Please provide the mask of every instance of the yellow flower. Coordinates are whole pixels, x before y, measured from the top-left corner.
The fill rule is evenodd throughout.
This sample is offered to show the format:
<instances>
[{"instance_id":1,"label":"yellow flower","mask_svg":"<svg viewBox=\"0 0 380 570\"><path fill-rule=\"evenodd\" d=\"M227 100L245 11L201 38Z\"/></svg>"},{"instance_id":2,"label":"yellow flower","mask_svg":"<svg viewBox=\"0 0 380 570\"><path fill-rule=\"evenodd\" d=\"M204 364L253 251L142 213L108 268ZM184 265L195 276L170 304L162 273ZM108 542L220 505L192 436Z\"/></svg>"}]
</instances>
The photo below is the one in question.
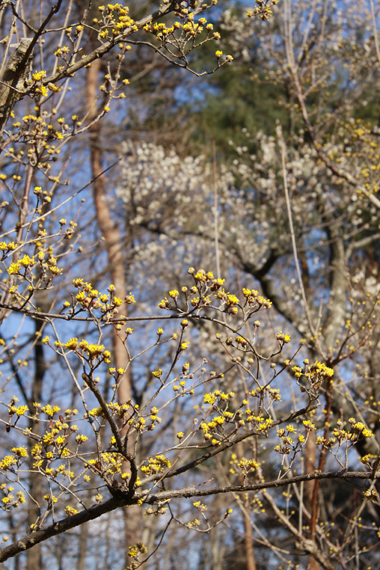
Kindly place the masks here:
<instances>
[{"instance_id":1,"label":"yellow flower","mask_svg":"<svg viewBox=\"0 0 380 570\"><path fill-rule=\"evenodd\" d=\"M11 449L12 453L21 458L22 457L28 457L28 455L27 451L25 447L16 447Z\"/></svg>"},{"instance_id":2,"label":"yellow flower","mask_svg":"<svg viewBox=\"0 0 380 570\"><path fill-rule=\"evenodd\" d=\"M78 513L78 510L70 506L67 506L64 510L66 514L66 516L71 516Z\"/></svg>"},{"instance_id":3,"label":"yellow flower","mask_svg":"<svg viewBox=\"0 0 380 570\"><path fill-rule=\"evenodd\" d=\"M46 76L46 71L40 71L32 74L32 77L34 81L38 81L42 79Z\"/></svg>"},{"instance_id":4,"label":"yellow flower","mask_svg":"<svg viewBox=\"0 0 380 570\"><path fill-rule=\"evenodd\" d=\"M176 299L178 297L179 293L177 290L171 290L173 291L169 291L169 296L174 299Z\"/></svg>"},{"instance_id":5,"label":"yellow flower","mask_svg":"<svg viewBox=\"0 0 380 570\"><path fill-rule=\"evenodd\" d=\"M152 375L157 378L160 378L162 375L162 369L158 369L158 370L152 372Z\"/></svg>"}]
</instances>

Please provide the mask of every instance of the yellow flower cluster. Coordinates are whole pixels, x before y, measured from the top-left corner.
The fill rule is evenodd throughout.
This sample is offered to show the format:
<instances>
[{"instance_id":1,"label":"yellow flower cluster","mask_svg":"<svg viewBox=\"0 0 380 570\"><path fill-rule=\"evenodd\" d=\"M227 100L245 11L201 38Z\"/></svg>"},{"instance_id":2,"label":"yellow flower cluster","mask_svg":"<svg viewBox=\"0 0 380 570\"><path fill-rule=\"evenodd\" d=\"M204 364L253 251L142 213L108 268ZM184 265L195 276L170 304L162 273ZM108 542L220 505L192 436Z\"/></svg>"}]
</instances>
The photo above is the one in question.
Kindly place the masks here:
<instances>
[{"instance_id":1,"label":"yellow flower cluster","mask_svg":"<svg viewBox=\"0 0 380 570\"><path fill-rule=\"evenodd\" d=\"M268 418L263 421L263 418L255 418L253 419L257 422L260 422L257 429L259 429L257 430L264 433L268 433L267 432L273 423L273 420L270 418Z\"/></svg>"},{"instance_id":2,"label":"yellow flower cluster","mask_svg":"<svg viewBox=\"0 0 380 570\"><path fill-rule=\"evenodd\" d=\"M2 502L1 506L2 510L8 511L12 508L16 508L20 505L25 503L25 497L22 491L18 491L16 494L16 497L10 493L15 489L12 486L6 487L6 484L1 484L0 489L3 495Z\"/></svg>"},{"instance_id":3,"label":"yellow flower cluster","mask_svg":"<svg viewBox=\"0 0 380 570\"><path fill-rule=\"evenodd\" d=\"M32 258L25 254L20 260L14 263L11 263L8 269L8 272L10 275L15 274L19 274L22 268L29 269L33 267L36 263L34 257Z\"/></svg>"},{"instance_id":4,"label":"yellow flower cluster","mask_svg":"<svg viewBox=\"0 0 380 570\"><path fill-rule=\"evenodd\" d=\"M246 298L246 303L250 305L256 305L256 304L265 309L269 309L272 305L272 302L259 294L257 290L252 289L252 290L246 288L242 288L243 294Z\"/></svg>"},{"instance_id":5,"label":"yellow flower cluster","mask_svg":"<svg viewBox=\"0 0 380 570\"><path fill-rule=\"evenodd\" d=\"M166 469L170 469L171 465L170 461L163 455L158 455L147 460L147 465L142 465L141 470L144 474L149 475L164 471Z\"/></svg>"},{"instance_id":6,"label":"yellow flower cluster","mask_svg":"<svg viewBox=\"0 0 380 570\"><path fill-rule=\"evenodd\" d=\"M16 447L11 449L12 453L14 453L17 457L22 458L28 457L28 453L25 447Z\"/></svg>"},{"instance_id":7,"label":"yellow flower cluster","mask_svg":"<svg viewBox=\"0 0 380 570\"><path fill-rule=\"evenodd\" d=\"M189 528L195 528L199 526L200 524L200 523L199 519L194 519L196 520L187 523L186 526Z\"/></svg>"},{"instance_id":8,"label":"yellow flower cluster","mask_svg":"<svg viewBox=\"0 0 380 570\"><path fill-rule=\"evenodd\" d=\"M300 445L306 441L304 435L299 435L296 442L295 442L290 434L296 434L297 430L291 423L285 427L287 428L282 428L277 431L277 435L281 440L281 445L274 446L274 450L279 453L284 455L289 454L291 451L296 452Z\"/></svg>"},{"instance_id":9,"label":"yellow flower cluster","mask_svg":"<svg viewBox=\"0 0 380 570\"><path fill-rule=\"evenodd\" d=\"M281 330L276 336L277 340L281 343L285 344L289 342L291 338L290 335L286 334L284 334Z\"/></svg>"},{"instance_id":10,"label":"yellow flower cluster","mask_svg":"<svg viewBox=\"0 0 380 570\"><path fill-rule=\"evenodd\" d=\"M108 293L104 294L93 288L91 284L84 281L84 280L80 278L73 280L73 284L79 291L75 297L76 302L70 310L71 314L77 311L79 307L84 310L94 310L98 309L104 315L115 316L118 312L118 308L125 303L127 306L136 302L132 293L126 296L123 300L115 296L115 288L113 284L108 287ZM70 303L66 302L65 306L69 307Z\"/></svg>"},{"instance_id":11,"label":"yellow flower cluster","mask_svg":"<svg viewBox=\"0 0 380 570\"><path fill-rule=\"evenodd\" d=\"M41 411L46 414L49 418L51 418L55 415L54 414L59 412L60 410L61 409L57 406L52 406L49 404L43 407L42 407Z\"/></svg>"},{"instance_id":12,"label":"yellow flower cluster","mask_svg":"<svg viewBox=\"0 0 380 570\"><path fill-rule=\"evenodd\" d=\"M298 379L304 376L314 385L319 384L324 380L331 379L334 375L334 370L326 366L325 364L318 361L311 365L308 364L308 361L304 361L304 367L293 366L292 370L295 377Z\"/></svg>"},{"instance_id":13,"label":"yellow flower cluster","mask_svg":"<svg viewBox=\"0 0 380 570\"><path fill-rule=\"evenodd\" d=\"M219 390L217 390L213 393L209 393L204 395L204 403L207 404L214 405L215 402L229 401L230 399L234 398L235 394L234 392L226 393L223 392Z\"/></svg>"},{"instance_id":14,"label":"yellow flower cluster","mask_svg":"<svg viewBox=\"0 0 380 570\"><path fill-rule=\"evenodd\" d=\"M365 438L374 437L373 432L367 428L363 422L356 422L355 418L351 418L347 421L351 426L351 432L348 432L343 429L343 424L342 420L337 420L337 425L334 429L332 433L333 437L337 438L340 444L343 440L352 441L356 441L360 438Z\"/></svg>"},{"instance_id":15,"label":"yellow flower cluster","mask_svg":"<svg viewBox=\"0 0 380 570\"><path fill-rule=\"evenodd\" d=\"M0 242L0 250L2 253L2 258L3 260L10 251L14 251L17 247L17 246L18 245L13 242Z\"/></svg>"},{"instance_id":16,"label":"yellow flower cluster","mask_svg":"<svg viewBox=\"0 0 380 570\"><path fill-rule=\"evenodd\" d=\"M204 43L213 39L216 40L220 39L220 34L217 32L213 32L213 24L207 23L207 19L203 17L199 18L196 22L194 13L190 12L187 8L183 8L177 14L184 22L176 21L170 26L166 26L166 24L161 22L149 23L144 26L144 31L153 34L156 38L162 42L169 40L175 45L180 41L194 40L198 36L204 31L206 32L206 36L201 43Z\"/></svg>"},{"instance_id":17,"label":"yellow flower cluster","mask_svg":"<svg viewBox=\"0 0 380 570\"><path fill-rule=\"evenodd\" d=\"M112 402L107 405L107 406L110 411L117 417L119 418L123 418L128 410L130 409L130 405L128 404L120 404L116 402Z\"/></svg>"},{"instance_id":18,"label":"yellow flower cluster","mask_svg":"<svg viewBox=\"0 0 380 570\"><path fill-rule=\"evenodd\" d=\"M28 413L29 411L27 406L25 405L23 406L17 406L19 407L11 406L9 408L9 415L17 414L18 416L22 416Z\"/></svg>"},{"instance_id":19,"label":"yellow flower cluster","mask_svg":"<svg viewBox=\"0 0 380 570\"><path fill-rule=\"evenodd\" d=\"M228 292L222 289L225 279L215 278L212 272L207 272L201 268L197 272L193 267L189 267L188 272L194 278L194 285L189 288L185 286L180 289L187 304L188 312L192 307L198 309L210 306L212 303L212 296L221 302L219 306L215 308L220 311L226 311L231 314L237 315L240 306L240 300L236 295ZM246 298L245 305L249 307L250 314L261 309L269 309L272 305L271 301L258 294L256 290L243 289L243 293ZM175 305L173 306L167 296L158 303L158 308L169 310L181 310L178 304L178 298L180 294L176 289L169 292L169 298L174 300ZM244 345L244 338L239 336L237 342ZM285 343L291 339L288 335L284 335ZM191 294L196 296L191 298Z\"/></svg>"},{"instance_id":20,"label":"yellow flower cluster","mask_svg":"<svg viewBox=\"0 0 380 570\"><path fill-rule=\"evenodd\" d=\"M67 517L77 514L79 511L76 509L70 506L66 506L64 510L66 514Z\"/></svg>"},{"instance_id":21,"label":"yellow flower cluster","mask_svg":"<svg viewBox=\"0 0 380 570\"><path fill-rule=\"evenodd\" d=\"M278 4L279 0L256 0L256 5L254 8L247 11L247 17L251 17L256 16L262 20L265 21L269 20L273 15L272 11L272 7Z\"/></svg>"},{"instance_id":22,"label":"yellow flower cluster","mask_svg":"<svg viewBox=\"0 0 380 570\"><path fill-rule=\"evenodd\" d=\"M134 559L138 559L139 556L147 552L147 548L144 545L144 544L140 542L133 546L129 546L128 551L128 556Z\"/></svg>"},{"instance_id":23,"label":"yellow flower cluster","mask_svg":"<svg viewBox=\"0 0 380 570\"><path fill-rule=\"evenodd\" d=\"M134 20L129 16L129 8L122 5L122 4L117 3L115 4L107 4L106 6L102 5L97 8L101 15L101 18L93 18L93 22L94 26L99 26L99 30L98 35L100 39L109 39L114 38L129 32L134 32L138 30ZM76 33L80 32L79 26L77 26Z\"/></svg>"},{"instance_id":24,"label":"yellow flower cluster","mask_svg":"<svg viewBox=\"0 0 380 570\"><path fill-rule=\"evenodd\" d=\"M105 475L113 476L117 474L117 473L121 474L123 462L123 458L120 454L116 453L108 453L106 452L101 454L101 460L102 470ZM97 460L92 460L88 462L95 464Z\"/></svg>"},{"instance_id":25,"label":"yellow flower cluster","mask_svg":"<svg viewBox=\"0 0 380 570\"><path fill-rule=\"evenodd\" d=\"M81 123L77 122L70 127L63 119L63 122L58 121L58 125L54 126L52 117L47 121L47 115L43 114L38 116L31 114L22 117L21 121L13 122L13 127L18 130L18 136L24 136L31 140L38 140L44 153L40 153L38 157L39 161L38 166L47 173L51 167L49 161L53 155L60 155L60 149L52 144L53 141L61 141L70 136ZM34 91L44 97L48 94L48 90L54 92L61 90L50 82L47 87L41 84L35 85ZM9 149L5 156L12 156ZM44 202L51 201L44 196ZM57 111L53 110L53 116Z\"/></svg>"},{"instance_id":26,"label":"yellow flower cluster","mask_svg":"<svg viewBox=\"0 0 380 570\"><path fill-rule=\"evenodd\" d=\"M58 475L63 474L68 477L73 478L72 472L68 470L64 464L53 470L50 465L52 461L73 455L68 446L70 436L78 430L77 426L73 425L69 426L64 420L61 415L59 420L51 421L47 430L42 436L42 440L33 447L31 454L36 460L34 466L40 470L44 471L49 476L55 479ZM46 410L42 409L51 418L54 414L53 410L59 411L58 407L50 407ZM87 440L87 436L80 435L75 437L77 445Z\"/></svg>"},{"instance_id":27,"label":"yellow flower cluster","mask_svg":"<svg viewBox=\"0 0 380 570\"><path fill-rule=\"evenodd\" d=\"M12 469L13 466L17 464L17 458L13 456L5 456L0 462L0 470L6 471L7 470Z\"/></svg>"},{"instance_id":28,"label":"yellow flower cluster","mask_svg":"<svg viewBox=\"0 0 380 570\"><path fill-rule=\"evenodd\" d=\"M46 71L42 71L44 70L38 72L34 72L32 75L32 79L35 81L39 81L43 79L46 75Z\"/></svg>"},{"instance_id":29,"label":"yellow flower cluster","mask_svg":"<svg viewBox=\"0 0 380 570\"><path fill-rule=\"evenodd\" d=\"M253 459L248 459L244 457L239 460L237 457L236 453L231 454L230 466L231 464L230 473L235 475L237 470L245 476L256 471L261 464Z\"/></svg>"},{"instance_id":30,"label":"yellow flower cluster","mask_svg":"<svg viewBox=\"0 0 380 570\"><path fill-rule=\"evenodd\" d=\"M57 348L63 348L74 351L88 362L91 362L93 365L100 362L110 363L111 353L105 349L104 345L92 344L85 340L77 341L79 340L75 337L64 343L57 341L54 343Z\"/></svg>"}]
</instances>

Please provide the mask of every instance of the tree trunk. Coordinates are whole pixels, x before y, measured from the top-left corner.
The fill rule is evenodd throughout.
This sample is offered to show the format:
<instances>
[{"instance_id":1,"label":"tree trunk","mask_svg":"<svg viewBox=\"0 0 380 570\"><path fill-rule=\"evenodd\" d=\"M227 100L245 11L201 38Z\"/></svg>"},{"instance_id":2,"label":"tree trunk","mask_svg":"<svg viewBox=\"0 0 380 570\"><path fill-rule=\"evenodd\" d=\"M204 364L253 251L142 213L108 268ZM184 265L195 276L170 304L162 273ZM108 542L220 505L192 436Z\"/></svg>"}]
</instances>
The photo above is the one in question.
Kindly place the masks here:
<instances>
[{"instance_id":1,"label":"tree trunk","mask_svg":"<svg viewBox=\"0 0 380 570\"><path fill-rule=\"evenodd\" d=\"M35 324L36 338L37 338L34 350L35 362L35 368L33 385L29 405L32 410L33 402L41 402L43 382L46 366L44 354L44 348L40 337L43 321L35 319ZM29 528L38 521L40 514L40 508L43 498L43 489L41 485L41 478L38 472L32 468L35 460L31 455L29 449L29 465L30 473L29 480L30 494L33 499L28 498L28 522ZM42 549L41 544L37 544L32 548L27 551L27 570L42 570L43 566L42 557ZM46 291L35 295L36 304L44 311L50 310ZM41 424L30 421L29 426L34 432L40 434L41 430ZM33 447L34 443L29 439L30 447Z\"/></svg>"},{"instance_id":2,"label":"tree trunk","mask_svg":"<svg viewBox=\"0 0 380 570\"><path fill-rule=\"evenodd\" d=\"M108 258L111 281L115 288L116 296L122 299L126 297L126 287L122 241L118 226L113 222L108 204L105 186L105 177L101 175L103 171L102 160L101 127L99 121L90 126L90 152L93 183L93 195L98 225L105 241ZM141 510L135 505L124 510L125 534L125 558L128 566L128 546L133 545L141 540L142 532L142 525ZM88 116L89 121L93 121L98 115L97 101L98 81L101 69L99 60L95 60L87 72L86 93ZM125 370L128 366L128 356L124 344L120 339L115 328L113 334L113 357L116 368L121 368ZM118 391L118 402L123 404L132 398L130 370L126 370L120 383ZM129 451L133 453L133 442L129 441ZM129 471L129 466L125 463L125 470ZM124 315L127 309L123 308Z\"/></svg>"},{"instance_id":3,"label":"tree trunk","mask_svg":"<svg viewBox=\"0 0 380 570\"><path fill-rule=\"evenodd\" d=\"M249 502L250 501L246 500L245 505L245 511L243 515L244 521L244 537L246 557L246 570L256 570L255 558L253 544L253 535L251 523L249 515Z\"/></svg>"}]
</instances>

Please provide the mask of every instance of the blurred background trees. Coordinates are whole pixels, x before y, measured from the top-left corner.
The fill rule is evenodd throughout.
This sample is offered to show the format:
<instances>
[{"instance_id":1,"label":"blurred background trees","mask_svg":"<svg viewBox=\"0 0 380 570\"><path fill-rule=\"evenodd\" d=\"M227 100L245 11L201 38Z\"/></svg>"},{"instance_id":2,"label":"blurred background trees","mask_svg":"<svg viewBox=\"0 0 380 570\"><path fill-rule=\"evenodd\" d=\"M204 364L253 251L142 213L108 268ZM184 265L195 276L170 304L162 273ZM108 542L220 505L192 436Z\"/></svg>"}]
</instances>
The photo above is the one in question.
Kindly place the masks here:
<instances>
[{"instance_id":1,"label":"blurred background trees","mask_svg":"<svg viewBox=\"0 0 380 570\"><path fill-rule=\"evenodd\" d=\"M175 67L159 53L160 37L147 41L142 31L128 38L114 56L110 50L72 77L68 66L99 48L99 21L114 9L72 2L52 16L51 32L41 36L25 73L34 95L18 102L4 132L1 170L4 199L1 215L2 230L18 243L28 236L37 254L44 249L48 265L34 294L34 307L46 314L59 312L72 292L71 279L81 276L101 291L113 283L121 299L133 291L139 303L128 306L128 317L157 314L156 303L172 289L181 290L188 267L204 268L228 280L227 290L256 289L274 304L256 329L255 347L259 353L267 349L275 331L283 330L292 337L285 351L270 361L278 372L303 343L291 366L319 360L334 370L334 381L325 380L320 388L320 405L300 419L317 427L308 431L302 455L274 450L290 433L269 433L267 438L253 437L196 469L194 480L222 486L272 480L294 470L296 475L344 469L368 472L378 456L380 333L378 319L380 233L379 164L379 70L378 7L371 2L338 2L283 0L277 5L220 0L207 17L212 26L211 41L181 59L179 51L160 52L196 73ZM125 568L130 562L128 547L141 540L153 554L142 568L222 570L235 567L250 570L305 568L363 569L377 566L380 525L378 497L362 495L377 490L360 480L328 480L296 483L279 489L216 496L207 500L209 533L175 523L161 537L170 516L142 516L134 507L111 513L33 548L3 564L7 568ZM31 410L34 402L62 401L69 410L78 406L79 398L70 381L59 383L54 379L67 376L67 364L40 342L48 323L16 314L2 331L5 403L15 394ZM118 330L104 332L104 345L112 346L113 366L128 370L119 386L118 402L144 405L155 386L151 370L169 367L173 354L168 344L130 367ZM1 6L4 63L19 37L33 37L51 8L20 2ZM40 518L44 492L34 473L32 457L26 486L32 497L16 511L3 511L3 532L12 539ZM231 361L215 338L215 323L190 321L192 360L207 358L210 371L227 369ZM151 456L178 433L185 418L191 423L195 410L178 399L173 412L139 448L140 458ZM298 372L288 367L273 388L281 388L282 401L270 417L283 416L306 405L296 385ZM317 438L341 440L343 430L349 430L352 417L375 435L348 443L343 467L337 463L334 445L325 446ZM219 381L220 388L244 398L248 382L240 367ZM134 354L145 349L147 338L156 333L158 323L149 321L144 330L130 339ZM129 15L140 22L159 6L156 2L131 2ZM179 521L194 519L192 502L178 502L172 512ZM33 73L47 69L54 81L47 96ZM77 323L77 338L97 338L94 323ZM111 374L102 378L102 392L106 401L113 395ZM97 483L91 480L82 503L92 505ZM113 98L116 78L127 85L124 98ZM235 59L212 74L199 77L203 70L213 71L228 53ZM4 454L18 441L12 429L4 439ZM258 373L265 384L273 371L262 362ZM3 287L2 309L7 310L12 284ZM260 461L259 469L244 471L242 459ZM23 307L28 288L11 302ZM164 329L169 336L179 328L169 320ZM60 219L72 220L68 229L57 230ZM70 360L74 375L81 375L80 363ZM18 34L8 38L12 17ZM64 273L54 277L54 258ZM184 475L184 485L193 483L193 473ZM229 507L235 511L218 525ZM43 428L31 421L34 433ZM198 3L183 3L191 11ZM308 549L300 536L314 545Z\"/></svg>"}]
</instances>

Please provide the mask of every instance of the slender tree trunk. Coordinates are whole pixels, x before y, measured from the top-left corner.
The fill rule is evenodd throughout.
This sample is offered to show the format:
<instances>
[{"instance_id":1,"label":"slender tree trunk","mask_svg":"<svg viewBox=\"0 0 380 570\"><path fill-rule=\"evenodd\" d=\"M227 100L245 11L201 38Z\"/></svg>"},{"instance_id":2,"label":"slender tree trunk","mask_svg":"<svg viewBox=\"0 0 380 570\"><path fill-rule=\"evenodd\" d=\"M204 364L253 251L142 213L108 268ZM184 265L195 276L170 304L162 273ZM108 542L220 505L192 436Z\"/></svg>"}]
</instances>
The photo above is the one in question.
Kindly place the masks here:
<instances>
[{"instance_id":1,"label":"slender tree trunk","mask_svg":"<svg viewBox=\"0 0 380 570\"><path fill-rule=\"evenodd\" d=\"M244 529L244 545L245 549L246 569L249 570L256 570L256 566L254 550L253 541L253 534L251 522L250 517L250 508L248 495L244 501L244 510L242 510ZM244 446L241 441L237 446L237 451L240 457L244 457ZM244 484L244 479L245 478L241 477L240 482L242 484Z\"/></svg>"},{"instance_id":2,"label":"slender tree trunk","mask_svg":"<svg viewBox=\"0 0 380 570\"><path fill-rule=\"evenodd\" d=\"M43 324L43 320L35 320L35 328L37 340L35 346L34 352L35 360L35 369L31 395L29 405L30 410L34 402L41 402L43 382L46 366L44 354L44 348L39 336ZM33 467L35 460L31 455L29 449L29 467L30 471L29 482L29 491L34 500L28 499L28 523L29 527L37 522L40 515L40 508L43 497L43 489L41 485L41 478L38 472L35 471ZM41 544L37 544L32 548L27 551L27 570L42 570L43 566ZM36 303L44 311L49 309L47 295L45 291L40 294L36 294ZM36 434L41 432L40 425L30 422L29 426Z\"/></svg>"},{"instance_id":3,"label":"slender tree trunk","mask_svg":"<svg viewBox=\"0 0 380 570\"><path fill-rule=\"evenodd\" d=\"M111 281L115 288L116 296L122 299L126 297L126 288L123 251L121 235L119 229L112 219L105 188L105 177L101 175L103 171L102 157L101 126L99 121L90 126L90 156L93 181L93 195L97 219L100 230L104 238L107 252ZM142 528L141 510L135 505L124 510L125 532L125 543L126 560L129 564L127 554L129 546L135 544L141 540ZM98 114L97 98L98 92L98 82L101 70L99 60L95 60L87 72L86 93L88 116L89 121L94 120ZM126 369L128 365L128 355L123 343L114 329L113 334L113 356L116 368ZM131 399L131 378L129 369L124 375L120 383L118 391L118 400L121 405ZM129 442L130 450L133 454L133 442ZM128 470L127 463L124 469ZM127 310L123 308L124 315Z\"/></svg>"},{"instance_id":4,"label":"slender tree trunk","mask_svg":"<svg viewBox=\"0 0 380 570\"><path fill-rule=\"evenodd\" d=\"M253 535L251 523L249 515L249 502L247 499L245 502L245 511L243 516L244 520L244 531L245 535L244 537L246 557L246 570L256 570L256 566L254 550L253 543Z\"/></svg>"},{"instance_id":5,"label":"slender tree trunk","mask_svg":"<svg viewBox=\"0 0 380 570\"><path fill-rule=\"evenodd\" d=\"M119 229L112 219L105 187L105 177L101 175L103 171L102 158L101 126L99 121L90 126L90 149L92 176L94 180L93 185L93 195L98 225L104 238L108 257L110 276L118 297L124 298L126 294L126 285L125 281L123 251ZM86 90L88 117L90 121L94 120L98 114L97 102L98 80L100 73L100 60L95 60L87 73L87 81ZM113 338L113 357L117 368L126 368L128 364L127 352L122 342L114 329ZM125 374L119 388L119 402L124 403L131 398L131 391L129 375Z\"/></svg>"},{"instance_id":6,"label":"slender tree trunk","mask_svg":"<svg viewBox=\"0 0 380 570\"><path fill-rule=\"evenodd\" d=\"M219 530L220 529L216 528L211 540L212 540L212 545L211 549L212 553L212 566L213 570L222 570L222 559L220 553L220 541Z\"/></svg>"},{"instance_id":7,"label":"slender tree trunk","mask_svg":"<svg viewBox=\"0 0 380 570\"><path fill-rule=\"evenodd\" d=\"M87 556L88 538L88 527L89 523L87 522L81 526L80 530L79 539L79 552L78 559L77 570L85 570L85 565Z\"/></svg>"},{"instance_id":8,"label":"slender tree trunk","mask_svg":"<svg viewBox=\"0 0 380 570\"><path fill-rule=\"evenodd\" d=\"M315 432L311 431L308 437L305 448L306 453L305 456L305 471L307 474L314 473L316 466L317 457L316 456L316 439ZM314 509L318 509L318 504L313 502L314 481L305 482L305 502L306 508L310 514L312 519ZM320 570L320 566L318 561L314 557L310 555L308 559L308 565L307 570Z\"/></svg>"}]
</instances>

